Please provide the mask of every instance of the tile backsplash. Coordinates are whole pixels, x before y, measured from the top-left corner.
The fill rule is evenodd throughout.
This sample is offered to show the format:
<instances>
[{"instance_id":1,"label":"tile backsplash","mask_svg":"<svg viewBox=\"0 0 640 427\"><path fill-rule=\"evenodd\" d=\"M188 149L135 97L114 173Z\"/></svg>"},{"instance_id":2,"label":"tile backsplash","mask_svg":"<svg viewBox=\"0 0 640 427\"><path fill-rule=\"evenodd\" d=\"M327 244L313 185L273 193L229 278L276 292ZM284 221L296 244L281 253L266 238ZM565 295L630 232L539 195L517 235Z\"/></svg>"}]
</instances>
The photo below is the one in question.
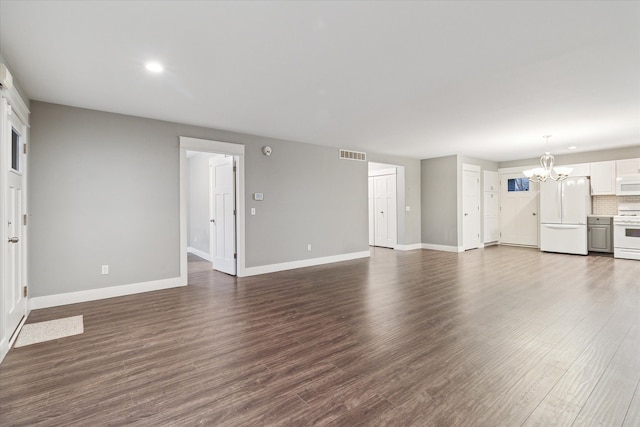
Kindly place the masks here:
<instances>
[{"instance_id":1,"label":"tile backsplash","mask_svg":"<svg viewBox=\"0 0 640 427\"><path fill-rule=\"evenodd\" d=\"M598 195L596 196L592 196L592 213L598 215L617 215L618 211L618 203L640 203L640 196L626 196L604 195Z\"/></svg>"}]
</instances>

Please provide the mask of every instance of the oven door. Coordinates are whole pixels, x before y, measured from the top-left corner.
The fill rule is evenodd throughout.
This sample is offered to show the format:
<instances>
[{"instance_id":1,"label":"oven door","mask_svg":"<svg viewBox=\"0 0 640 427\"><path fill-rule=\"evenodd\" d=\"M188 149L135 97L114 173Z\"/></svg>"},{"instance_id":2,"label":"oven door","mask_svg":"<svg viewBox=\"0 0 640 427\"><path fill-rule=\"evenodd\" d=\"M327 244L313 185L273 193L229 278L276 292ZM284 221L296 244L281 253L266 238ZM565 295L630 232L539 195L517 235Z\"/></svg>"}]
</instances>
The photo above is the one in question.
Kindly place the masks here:
<instances>
[{"instance_id":1,"label":"oven door","mask_svg":"<svg viewBox=\"0 0 640 427\"><path fill-rule=\"evenodd\" d=\"M624 248L640 250L640 222L636 223L628 223L614 222L614 246L617 248Z\"/></svg>"}]
</instances>

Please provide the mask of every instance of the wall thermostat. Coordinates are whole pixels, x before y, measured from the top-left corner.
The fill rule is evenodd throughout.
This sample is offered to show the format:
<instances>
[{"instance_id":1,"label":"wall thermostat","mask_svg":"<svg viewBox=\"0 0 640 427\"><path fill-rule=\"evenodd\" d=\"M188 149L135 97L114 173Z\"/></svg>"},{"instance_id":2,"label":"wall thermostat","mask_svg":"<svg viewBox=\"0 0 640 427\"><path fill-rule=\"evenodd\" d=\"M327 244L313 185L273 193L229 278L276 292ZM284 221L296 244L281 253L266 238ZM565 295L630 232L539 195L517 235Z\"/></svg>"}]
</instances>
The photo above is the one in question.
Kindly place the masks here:
<instances>
[{"instance_id":1,"label":"wall thermostat","mask_svg":"<svg viewBox=\"0 0 640 427\"><path fill-rule=\"evenodd\" d=\"M272 152L272 148L268 146L264 146L262 150L263 152L266 156L270 156Z\"/></svg>"},{"instance_id":2,"label":"wall thermostat","mask_svg":"<svg viewBox=\"0 0 640 427\"><path fill-rule=\"evenodd\" d=\"M264 193L254 193L254 200L258 201L262 201L264 197L263 194Z\"/></svg>"}]
</instances>

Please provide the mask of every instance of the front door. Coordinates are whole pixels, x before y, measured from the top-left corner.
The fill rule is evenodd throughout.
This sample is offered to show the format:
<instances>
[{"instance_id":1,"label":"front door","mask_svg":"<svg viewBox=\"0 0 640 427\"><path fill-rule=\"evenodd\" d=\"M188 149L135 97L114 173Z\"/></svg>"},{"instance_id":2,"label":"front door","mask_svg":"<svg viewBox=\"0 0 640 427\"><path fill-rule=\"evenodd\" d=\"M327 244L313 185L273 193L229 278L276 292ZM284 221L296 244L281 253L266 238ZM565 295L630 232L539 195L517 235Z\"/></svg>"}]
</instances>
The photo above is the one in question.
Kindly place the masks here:
<instances>
[{"instance_id":1,"label":"front door","mask_svg":"<svg viewBox=\"0 0 640 427\"><path fill-rule=\"evenodd\" d=\"M538 232L539 228L538 209L538 184L530 182L521 174L503 174L501 177L500 240L504 244L508 244L530 246L538 246Z\"/></svg>"},{"instance_id":2,"label":"front door","mask_svg":"<svg viewBox=\"0 0 640 427\"><path fill-rule=\"evenodd\" d=\"M26 285L26 229L25 225L26 203L26 156L24 148L26 141L26 127L11 109L4 98L2 104L2 115L4 122L2 129L2 147L4 154L1 158L5 159L5 164L1 170L5 173L5 187L1 190L5 192L5 234L3 253L5 266L2 294L2 329L1 340L4 344L9 341L26 313L26 298L23 293Z\"/></svg>"},{"instance_id":3,"label":"front door","mask_svg":"<svg viewBox=\"0 0 640 427\"><path fill-rule=\"evenodd\" d=\"M210 187L211 191L210 206L210 252L214 269L232 275L236 275L236 251L235 196L235 183L234 160L233 156L218 156L210 159Z\"/></svg>"}]
</instances>

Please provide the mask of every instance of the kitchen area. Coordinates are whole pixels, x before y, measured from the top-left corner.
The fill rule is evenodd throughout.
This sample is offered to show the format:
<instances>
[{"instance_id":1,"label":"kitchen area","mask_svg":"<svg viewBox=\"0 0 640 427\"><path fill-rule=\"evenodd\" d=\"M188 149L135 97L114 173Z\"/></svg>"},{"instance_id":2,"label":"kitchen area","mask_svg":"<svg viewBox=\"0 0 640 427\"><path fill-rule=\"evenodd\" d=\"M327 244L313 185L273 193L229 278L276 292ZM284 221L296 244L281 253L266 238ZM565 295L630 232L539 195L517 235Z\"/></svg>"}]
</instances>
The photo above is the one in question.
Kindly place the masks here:
<instances>
[{"instance_id":1,"label":"kitchen area","mask_svg":"<svg viewBox=\"0 0 640 427\"><path fill-rule=\"evenodd\" d=\"M599 256L610 256L623 259L640 260L640 158L625 159L566 165L562 165L571 171L568 176L561 179L547 180L531 186L531 191L535 191L538 201L538 211L536 214L534 205L530 205L517 214L525 217L533 215L538 217L538 247L544 252ZM502 214L500 227L507 223ZM513 244L501 241L500 244ZM516 175L502 175L512 177Z\"/></svg>"}]
</instances>

